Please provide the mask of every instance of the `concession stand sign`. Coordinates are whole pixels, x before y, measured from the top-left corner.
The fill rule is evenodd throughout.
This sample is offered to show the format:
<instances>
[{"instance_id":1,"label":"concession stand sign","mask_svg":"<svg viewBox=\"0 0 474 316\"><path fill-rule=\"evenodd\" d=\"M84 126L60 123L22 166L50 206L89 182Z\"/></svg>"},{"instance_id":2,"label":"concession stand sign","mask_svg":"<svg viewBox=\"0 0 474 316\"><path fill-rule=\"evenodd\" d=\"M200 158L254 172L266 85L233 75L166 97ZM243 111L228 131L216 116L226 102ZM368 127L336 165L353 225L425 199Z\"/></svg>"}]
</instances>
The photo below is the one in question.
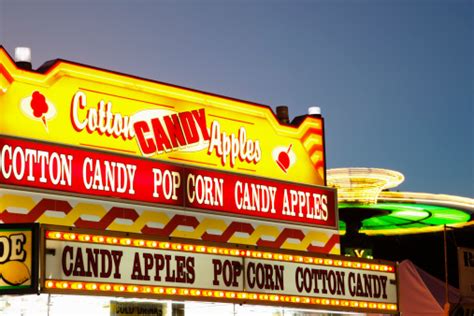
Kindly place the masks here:
<instances>
[{"instance_id":1,"label":"concession stand sign","mask_svg":"<svg viewBox=\"0 0 474 316\"><path fill-rule=\"evenodd\" d=\"M319 116L305 116L298 125L280 124L269 107L103 70L66 61L58 60L34 72L19 69L1 46L0 48L0 182L2 186L51 190L60 194L68 193L97 198L109 198L198 210L209 213L219 212L264 220L276 220L320 227L338 231L336 191L326 187L323 119Z\"/></svg>"},{"instance_id":2,"label":"concession stand sign","mask_svg":"<svg viewBox=\"0 0 474 316\"><path fill-rule=\"evenodd\" d=\"M13 232L0 233L0 279L10 286L35 289L45 293L53 293L120 296L271 305L362 312L397 313L398 307L396 264L388 262L359 260L322 254L314 255L310 251L339 252L339 239L336 189L326 187L324 120L318 115L297 116L292 124L281 124L269 107L60 60L49 62L35 71L21 70L0 45L0 191L14 192L0 217L0 221L32 222L89 227L90 223L100 224L103 230L82 230L73 227L41 226L39 252L29 241L35 233L24 233L25 241ZM176 233L187 232L192 225L194 230L187 238L206 239L214 236L223 242L237 240L242 245L173 239ZM130 233L157 230L164 232L162 237ZM252 247L263 244L278 248L299 249L304 251L266 249ZM213 234L216 229L223 232L221 236ZM129 231L120 233L111 230Z\"/></svg>"},{"instance_id":3,"label":"concession stand sign","mask_svg":"<svg viewBox=\"0 0 474 316\"><path fill-rule=\"evenodd\" d=\"M137 202L157 203L174 207L185 207L210 212L228 213L271 220L290 221L308 225L314 225L333 229L337 228L336 210L337 206L335 189L306 185L248 176L246 177L233 173L201 168L193 168L183 165L173 164L135 157L62 146L10 137L0 136L0 184L52 190L62 193L67 192L90 196L119 198Z\"/></svg>"},{"instance_id":4,"label":"concession stand sign","mask_svg":"<svg viewBox=\"0 0 474 316\"><path fill-rule=\"evenodd\" d=\"M38 224L0 224L0 295L5 294L14 294L37 293L38 289Z\"/></svg>"},{"instance_id":5,"label":"concession stand sign","mask_svg":"<svg viewBox=\"0 0 474 316\"><path fill-rule=\"evenodd\" d=\"M184 164L313 185L325 185L325 166L323 121L322 117L308 116L297 126L280 124L269 107L171 85L107 71L66 61L58 60L34 72L19 69L1 46L0 48L0 134L69 145L88 150L94 149L169 162L178 162Z\"/></svg>"},{"instance_id":6,"label":"concession stand sign","mask_svg":"<svg viewBox=\"0 0 474 316\"><path fill-rule=\"evenodd\" d=\"M330 307L334 309L357 311L381 311L393 313L397 311L397 285L396 268L393 263L376 261L355 261L346 258L326 256L309 256L305 253L279 253L248 249L169 241L145 240L140 235L134 236L117 235L110 232L79 231L55 227L49 227L42 232L45 252L43 277L41 283L42 291L52 293L77 293L100 292L105 295L120 295L138 297L170 297L181 299L267 304L281 304L311 308Z\"/></svg>"}]
</instances>

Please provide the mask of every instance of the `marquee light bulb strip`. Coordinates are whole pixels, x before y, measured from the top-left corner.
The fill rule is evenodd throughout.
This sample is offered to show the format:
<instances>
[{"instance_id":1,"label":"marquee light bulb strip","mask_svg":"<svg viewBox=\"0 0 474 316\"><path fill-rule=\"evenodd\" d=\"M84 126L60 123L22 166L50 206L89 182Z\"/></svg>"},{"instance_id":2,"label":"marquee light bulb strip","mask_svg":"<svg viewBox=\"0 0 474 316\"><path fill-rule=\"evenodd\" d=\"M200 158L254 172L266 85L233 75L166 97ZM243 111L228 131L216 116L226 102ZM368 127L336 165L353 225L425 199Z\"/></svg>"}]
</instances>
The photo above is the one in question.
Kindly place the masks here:
<instances>
[{"instance_id":1,"label":"marquee light bulb strip","mask_svg":"<svg viewBox=\"0 0 474 316\"><path fill-rule=\"evenodd\" d=\"M98 244L138 247L152 249L157 249L178 251L194 253L203 253L255 258L271 260L291 262L349 268L386 272L394 272L394 267L390 265L371 263L366 263L326 258L322 258L298 255L273 253L255 250L249 250L211 246L199 245L195 245L184 243L148 240L124 237L117 237L89 234L75 233L56 231L46 231L46 239L80 242Z\"/></svg>"},{"instance_id":2,"label":"marquee light bulb strip","mask_svg":"<svg viewBox=\"0 0 474 316\"><path fill-rule=\"evenodd\" d=\"M322 305L338 307L362 309L372 309L392 311L396 311L398 307L394 304L378 303L365 301L361 301L338 299L325 299L301 296L288 295L266 294L235 291L209 290L203 290L183 288L167 287L143 286L124 284L89 282L75 282L52 280L46 280L44 286L48 289L88 291L93 291L117 293L128 292L126 293L149 294L166 295L209 298L221 298L267 302L285 302L283 303Z\"/></svg>"}]
</instances>

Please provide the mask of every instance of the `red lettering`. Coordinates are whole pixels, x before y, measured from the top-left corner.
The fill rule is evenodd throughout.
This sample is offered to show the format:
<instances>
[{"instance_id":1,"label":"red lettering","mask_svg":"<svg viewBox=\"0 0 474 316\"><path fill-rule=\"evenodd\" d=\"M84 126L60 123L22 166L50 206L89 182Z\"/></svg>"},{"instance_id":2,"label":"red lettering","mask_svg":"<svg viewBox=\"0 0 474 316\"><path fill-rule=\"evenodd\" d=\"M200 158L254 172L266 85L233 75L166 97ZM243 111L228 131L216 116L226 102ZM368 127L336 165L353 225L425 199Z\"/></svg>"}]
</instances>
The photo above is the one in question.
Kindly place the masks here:
<instances>
[{"instance_id":1,"label":"red lettering","mask_svg":"<svg viewBox=\"0 0 474 316\"><path fill-rule=\"evenodd\" d=\"M260 289L279 290L284 290L284 266L250 262L247 267L246 279L250 289L256 288Z\"/></svg>"},{"instance_id":2,"label":"red lettering","mask_svg":"<svg viewBox=\"0 0 474 316\"><path fill-rule=\"evenodd\" d=\"M145 137L145 133L147 133L150 131L147 123L143 121L139 121L134 124L134 128L139 146L141 150L144 155L151 155L156 151L156 147L155 144L151 138L149 138Z\"/></svg>"},{"instance_id":3,"label":"red lettering","mask_svg":"<svg viewBox=\"0 0 474 316\"><path fill-rule=\"evenodd\" d=\"M156 150L157 152L161 152L165 150L169 150L173 149L168 138L159 119L155 118L150 121L152 122L151 123L153 128L154 139L155 137Z\"/></svg>"},{"instance_id":4,"label":"red lettering","mask_svg":"<svg viewBox=\"0 0 474 316\"><path fill-rule=\"evenodd\" d=\"M194 258L192 257L188 257L186 260L186 268L188 273L187 276L187 283L191 284L194 283L195 279L195 275L194 264L195 266Z\"/></svg>"},{"instance_id":5,"label":"red lettering","mask_svg":"<svg viewBox=\"0 0 474 316\"><path fill-rule=\"evenodd\" d=\"M120 269L120 264L123 253L122 251L113 250L111 253L115 270L113 277L116 279L120 279L121 278Z\"/></svg>"},{"instance_id":6,"label":"red lettering","mask_svg":"<svg viewBox=\"0 0 474 316\"><path fill-rule=\"evenodd\" d=\"M143 255L144 261L144 280L150 280L149 271L149 270L153 268L153 257L152 255L148 253L144 253Z\"/></svg>"},{"instance_id":7,"label":"red lettering","mask_svg":"<svg viewBox=\"0 0 474 316\"><path fill-rule=\"evenodd\" d=\"M154 255L156 267L156 271L154 279L156 281L161 281L161 278L160 273L164 268L164 259L163 255L159 254L156 254Z\"/></svg>"},{"instance_id":8,"label":"red lettering","mask_svg":"<svg viewBox=\"0 0 474 316\"><path fill-rule=\"evenodd\" d=\"M185 270L185 261L186 257L182 256L175 256L176 265L177 269L176 278L176 282L183 283L185 283L186 279Z\"/></svg>"},{"instance_id":9,"label":"red lettering","mask_svg":"<svg viewBox=\"0 0 474 316\"><path fill-rule=\"evenodd\" d=\"M97 277L98 275L98 259L99 249L92 249L88 248L86 249L87 257L87 271L86 276L92 276Z\"/></svg>"},{"instance_id":10,"label":"red lettering","mask_svg":"<svg viewBox=\"0 0 474 316\"><path fill-rule=\"evenodd\" d=\"M101 279L102 278L106 278L110 277L112 270L112 259L111 255L109 251L105 249L101 249L100 252L102 264L102 270L100 274Z\"/></svg>"},{"instance_id":11,"label":"red lettering","mask_svg":"<svg viewBox=\"0 0 474 316\"><path fill-rule=\"evenodd\" d=\"M84 263L81 248L78 248L76 254L76 256L74 265L73 276L85 276L84 265Z\"/></svg>"},{"instance_id":12,"label":"red lettering","mask_svg":"<svg viewBox=\"0 0 474 316\"><path fill-rule=\"evenodd\" d=\"M165 116L163 119L166 126L168 132L169 138L172 144L172 147L177 148L177 147L186 146L187 144L185 137L183 133L182 127L180 123L179 118L177 114L174 114L170 116Z\"/></svg>"},{"instance_id":13,"label":"red lettering","mask_svg":"<svg viewBox=\"0 0 474 316\"><path fill-rule=\"evenodd\" d=\"M206 124L206 120L205 113L204 109L200 109L198 110L193 110L192 113L196 122L197 122L198 126L199 127L204 140L206 141L210 139L209 133Z\"/></svg>"},{"instance_id":14,"label":"red lettering","mask_svg":"<svg viewBox=\"0 0 474 316\"><path fill-rule=\"evenodd\" d=\"M165 255L166 274L165 281L168 282L175 282L176 276L176 270L171 270L171 266L170 262L171 260L171 256L169 255Z\"/></svg>"},{"instance_id":15,"label":"red lettering","mask_svg":"<svg viewBox=\"0 0 474 316\"><path fill-rule=\"evenodd\" d=\"M126 116L124 117L119 113L112 113L112 103L101 100L98 103L96 108L91 108L87 109L86 116L82 121L79 117L79 112L83 111L87 105L86 95L83 91L79 91L74 94L71 104L70 115L71 122L75 130L79 132L85 129L91 134L96 132L100 135L112 136L115 138L121 137L125 140L133 139L135 135L131 123L130 117Z\"/></svg>"},{"instance_id":16,"label":"red lettering","mask_svg":"<svg viewBox=\"0 0 474 316\"><path fill-rule=\"evenodd\" d=\"M186 138L188 143L190 144L199 142L199 135L196 127L196 123L194 122L193 115L189 112L180 112L179 115Z\"/></svg>"},{"instance_id":17,"label":"red lettering","mask_svg":"<svg viewBox=\"0 0 474 316\"><path fill-rule=\"evenodd\" d=\"M73 270L73 266L74 266L72 262L73 256L73 248L70 246L65 246L62 255L62 269L63 271L66 276L70 276ZM67 262L68 260L69 258L69 262Z\"/></svg>"},{"instance_id":18,"label":"red lettering","mask_svg":"<svg viewBox=\"0 0 474 316\"><path fill-rule=\"evenodd\" d=\"M144 278L141 269L140 258L138 253L135 253L132 272L131 279L136 280L143 280Z\"/></svg>"},{"instance_id":19,"label":"red lettering","mask_svg":"<svg viewBox=\"0 0 474 316\"><path fill-rule=\"evenodd\" d=\"M204 109L175 113L164 116L162 110L155 113L151 109L147 116L142 115L134 118L137 119L133 125L135 134L137 138L138 143L143 154L148 156L156 153L160 153L199 144L199 143L210 140L209 133L207 129L205 111Z\"/></svg>"},{"instance_id":20,"label":"red lettering","mask_svg":"<svg viewBox=\"0 0 474 316\"><path fill-rule=\"evenodd\" d=\"M232 286L236 287L240 284L237 279L241 276L242 272L242 264L238 261L234 261L226 260L222 263L219 259L213 259L214 272L214 276L213 285L220 285L218 278L220 275L224 282L225 286L229 287Z\"/></svg>"}]
</instances>

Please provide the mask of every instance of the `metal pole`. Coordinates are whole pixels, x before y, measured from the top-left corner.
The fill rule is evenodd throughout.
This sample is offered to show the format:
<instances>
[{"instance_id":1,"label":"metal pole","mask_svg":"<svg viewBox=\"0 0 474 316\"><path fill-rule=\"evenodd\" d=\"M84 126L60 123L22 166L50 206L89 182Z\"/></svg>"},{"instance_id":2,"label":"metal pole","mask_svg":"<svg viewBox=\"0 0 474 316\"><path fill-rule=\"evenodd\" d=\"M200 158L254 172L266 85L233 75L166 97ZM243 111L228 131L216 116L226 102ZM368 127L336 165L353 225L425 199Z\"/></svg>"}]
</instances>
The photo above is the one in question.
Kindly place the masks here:
<instances>
[{"instance_id":1,"label":"metal pole","mask_svg":"<svg viewBox=\"0 0 474 316\"><path fill-rule=\"evenodd\" d=\"M449 294L448 285L449 287L448 280L448 264L447 245L446 226L445 224L444 226L443 234L444 240L444 258L445 278L445 298L444 311L445 315L449 315L449 311L450 307L449 302Z\"/></svg>"},{"instance_id":2,"label":"metal pole","mask_svg":"<svg viewBox=\"0 0 474 316\"><path fill-rule=\"evenodd\" d=\"M47 315L50 316L50 311L51 299L51 295L52 294L48 293L47 302Z\"/></svg>"}]
</instances>

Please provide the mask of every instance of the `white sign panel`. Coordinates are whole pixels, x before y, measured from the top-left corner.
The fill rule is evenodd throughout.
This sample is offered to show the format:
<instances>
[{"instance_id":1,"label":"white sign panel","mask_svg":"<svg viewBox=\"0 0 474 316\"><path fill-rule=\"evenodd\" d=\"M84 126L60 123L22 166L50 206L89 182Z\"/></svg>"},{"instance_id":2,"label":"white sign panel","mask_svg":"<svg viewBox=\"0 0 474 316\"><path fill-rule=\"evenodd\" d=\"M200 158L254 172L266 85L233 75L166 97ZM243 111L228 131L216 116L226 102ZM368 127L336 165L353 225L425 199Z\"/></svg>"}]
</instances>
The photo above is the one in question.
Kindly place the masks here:
<instances>
[{"instance_id":1,"label":"white sign panel","mask_svg":"<svg viewBox=\"0 0 474 316\"><path fill-rule=\"evenodd\" d=\"M276 256L272 259L254 258L250 256L232 255L231 250L223 253L198 253L194 251L172 250L88 242L46 239L47 256L45 260L46 280L78 281L132 285L139 285L206 290L220 290L253 293L261 293L277 295L289 295L327 299L340 299L389 304L397 304L397 285L395 272L369 269L343 267L341 261L341 266L280 260Z\"/></svg>"},{"instance_id":2,"label":"white sign panel","mask_svg":"<svg viewBox=\"0 0 474 316\"><path fill-rule=\"evenodd\" d=\"M58 241L48 240L46 244L47 249L54 249L55 255L46 255L46 275L48 279L65 280L90 281L140 285L184 287L192 287L206 289L216 288L221 289L229 289L229 286L223 283L219 285L214 284L210 274L212 271L213 261L225 263L226 257L173 251L153 250L135 247L129 247L87 243ZM241 275L235 278L238 285L243 284ZM230 288L241 289L237 285Z\"/></svg>"},{"instance_id":3,"label":"white sign panel","mask_svg":"<svg viewBox=\"0 0 474 316\"><path fill-rule=\"evenodd\" d=\"M474 249L462 248L458 247L458 256L459 278L459 283L460 291L463 296L474 297Z\"/></svg>"},{"instance_id":4,"label":"white sign panel","mask_svg":"<svg viewBox=\"0 0 474 316\"><path fill-rule=\"evenodd\" d=\"M313 297L327 297L339 299L349 298L354 299L360 299L377 302L386 302L395 303L397 297L395 276L393 273L369 271L363 271L339 267L329 267L325 266L283 262L275 262L264 260L245 259L246 283L246 290L259 293L264 293L269 291L280 294L288 294L288 293Z\"/></svg>"}]
</instances>

